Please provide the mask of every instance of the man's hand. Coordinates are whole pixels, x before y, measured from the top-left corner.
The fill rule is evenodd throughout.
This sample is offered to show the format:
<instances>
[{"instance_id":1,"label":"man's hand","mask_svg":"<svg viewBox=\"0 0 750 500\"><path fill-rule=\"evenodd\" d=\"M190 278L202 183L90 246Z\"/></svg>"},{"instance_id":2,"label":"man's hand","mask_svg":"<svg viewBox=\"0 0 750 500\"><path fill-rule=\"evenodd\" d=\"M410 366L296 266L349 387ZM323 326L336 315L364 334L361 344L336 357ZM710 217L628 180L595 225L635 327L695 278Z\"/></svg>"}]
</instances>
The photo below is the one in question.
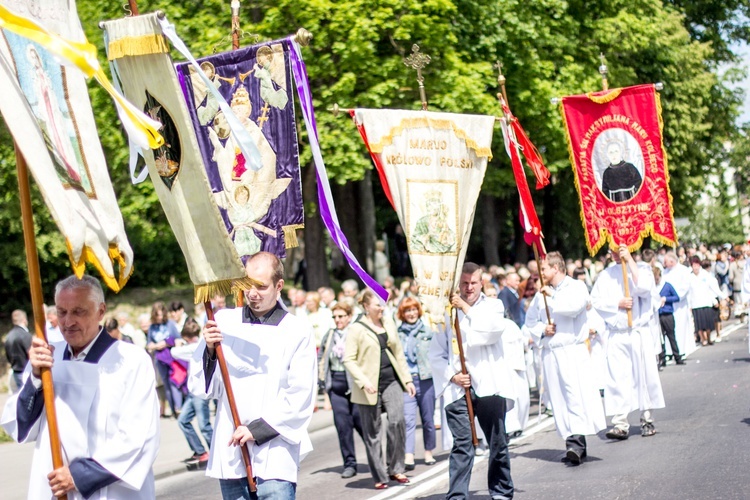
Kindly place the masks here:
<instances>
[{"instance_id":1,"label":"man's hand","mask_svg":"<svg viewBox=\"0 0 750 500\"><path fill-rule=\"evenodd\" d=\"M556 332L556 326L553 322L552 324L547 324L545 328L545 333L544 331L545 336L554 336Z\"/></svg>"},{"instance_id":2,"label":"man's hand","mask_svg":"<svg viewBox=\"0 0 750 500\"><path fill-rule=\"evenodd\" d=\"M550 285L546 285L540 289L540 292L546 296L550 297L554 294L554 290Z\"/></svg>"},{"instance_id":3,"label":"man's hand","mask_svg":"<svg viewBox=\"0 0 750 500\"><path fill-rule=\"evenodd\" d=\"M620 245L618 250L621 261L628 264L633 261L632 255L630 253L627 246L625 245Z\"/></svg>"},{"instance_id":4,"label":"man's hand","mask_svg":"<svg viewBox=\"0 0 750 500\"><path fill-rule=\"evenodd\" d=\"M53 358L54 346L49 346L43 339L36 337L33 337L31 346L29 350L29 361L32 367L32 373L36 378L40 378L42 368L51 368L53 365Z\"/></svg>"},{"instance_id":5,"label":"man's hand","mask_svg":"<svg viewBox=\"0 0 750 500\"><path fill-rule=\"evenodd\" d=\"M662 306L663 308L666 303L666 297L661 297L660 304L660 309Z\"/></svg>"},{"instance_id":6,"label":"man's hand","mask_svg":"<svg viewBox=\"0 0 750 500\"><path fill-rule=\"evenodd\" d=\"M451 296L451 304L454 308L462 310L467 315L470 308L468 303L462 299L459 293L454 292Z\"/></svg>"},{"instance_id":7,"label":"man's hand","mask_svg":"<svg viewBox=\"0 0 750 500\"><path fill-rule=\"evenodd\" d=\"M618 306L620 309L631 310L632 308L633 302L633 298L631 297L624 297L619 301Z\"/></svg>"},{"instance_id":8,"label":"man's hand","mask_svg":"<svg viewBox=\"0 0 750 500\"><path fill-rule=\"evenodd\" d=\"M406 385L406 391L408 395L412 398L416 396L416 390L415 386L413 382L408 382Z\"/></svg>"},{"instance_id":9,"label":"man's hand","mask_svg":"<svg viewBox=\"0 0 750 500\"><path fill-rule=\"evenodd\" d=\"M471 378L470 374L457 373L451 378L451 382L465 389L470 388L471 384Z\"/></svg>"},{"instance_id":10,"label":"man's hand","mask_svg":"<svg viewBox=\"0 0 750 500\"><path fill-rule=\"evenodd\" d=\"M208 320L203 331L204 339L206 343L209 354L213 354L214 351L217 344L221 343L223 339L222 334L215 321Z\"/></svg>"},{"instance_id":11,"label":"man's hand","mask_svg":"<svg viewBox=\"0 0 750 500\"><path fill-rule=\"evenodd\" d=\"M59 497L66 495L67 493L76 489L75 485L68 466L63 466L53 471L47 475L50 487L54 496Z\"/></svg>"},{"instance_id":12,"label":"man's hand","mask_svg":"<svg viewBox=\"0 0 750 500\"><path fill-rule=\"evenodd\" d=\"M252 434L246 426L240 426L233 432L232 438L228 444L230 446L237 446L239 445L244 446L248 441L255 440Z\"/></svg>"},{"instance_id":13,"label":"man's hand","mask_svg":"<svg viewBox=\"0 0 750 500\"><path fill-rule=\"evenodd\" d=\"M377 390L372 384L368 383L364 385L364 391L368 394L376 394L377 392Z\"/></svg>"}]
</instances>

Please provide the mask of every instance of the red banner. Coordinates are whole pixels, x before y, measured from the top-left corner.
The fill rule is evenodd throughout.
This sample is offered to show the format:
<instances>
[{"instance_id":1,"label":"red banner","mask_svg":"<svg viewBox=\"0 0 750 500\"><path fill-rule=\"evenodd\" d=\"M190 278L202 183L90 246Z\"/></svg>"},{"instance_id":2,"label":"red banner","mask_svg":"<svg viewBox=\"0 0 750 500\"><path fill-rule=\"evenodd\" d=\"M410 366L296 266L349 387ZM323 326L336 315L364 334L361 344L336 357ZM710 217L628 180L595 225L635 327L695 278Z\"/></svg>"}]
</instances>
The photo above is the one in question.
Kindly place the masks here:
<instances>
[{"instance_id":1,"label":"red banner","mask_svg":"<svg viewBox=\"0 0 750 500\"><path fill-rule=\"evenodd\" d=\"M650 236L662 244L676 245L677 240L668 181L667 159L662 139L661 103L653 85L641 85L583 95L564 97L562 101L562 111L569 143L570 154L581 205L581 214L587 247L593 256L607 241L613 247L623 244L633 251L640 247L644 237Z\"/></svg>"}]
</instances>

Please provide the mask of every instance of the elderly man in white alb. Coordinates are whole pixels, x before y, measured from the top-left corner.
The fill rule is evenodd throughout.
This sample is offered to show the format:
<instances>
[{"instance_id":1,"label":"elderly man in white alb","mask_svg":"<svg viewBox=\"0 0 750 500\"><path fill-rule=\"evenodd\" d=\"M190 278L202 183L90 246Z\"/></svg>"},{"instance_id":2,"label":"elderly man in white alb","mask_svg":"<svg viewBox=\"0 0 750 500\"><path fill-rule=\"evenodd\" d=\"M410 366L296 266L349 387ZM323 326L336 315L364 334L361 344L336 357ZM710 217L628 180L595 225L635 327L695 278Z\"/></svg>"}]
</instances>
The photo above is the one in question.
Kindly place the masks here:
<instances>
[{"instance_id":1,"label":"elderly man in white alb","mask_svg":"<svg viewBox=\"0 0 750 500\"><path fill-rule=\"evenodd\" d=\"M651 410L665 407L649 324L653 311L651 307L651 290L655 286L652 270L637 266L626 246L621 245L617 251L611 249L611 255L617 264L606 269L600 274L591 292L592 305L605 323L607 374L604 394L606 415L612 416L612 428L605 434L609 439L624 440L629 437L628 413L640 409L641 436L648 437L656 433L651 414ZM630 297L624 295L623 265L627 266ZM632 311L632 327L628 323L628 311Z\"/></svg>"},{"instance_id":2,"label":"elderly man in white alb","mask_svg":"<svg viewBox=\"0 0 750 500\"><path fill-rule=\"evenodd\" d=\"M7 401L2 418L2 426L19 442L36 441L28 493L28 499L46 499L66 495L70 499L154 499L155 493L152 466L159 448L159 418L153 366L150 358L142 348L112 338L99 324L106 310L102 288L95 278L84 275L81 280L72 275L58 283L55 292L55 305L64 342L48 344L40 338L33 338L22 390ZM40 379L42 368L51 368L56 398L55 405L64 461L64 466L53 470L49 434Z\"/></svg>"},{"instance_id":3,"label":"elderly man in white alb","mask_svg":"<svg viewBox=\"0 0 750 500\"><path fill-rule=\"evenodd\" d=\"M565 262L560 252L550 252L541 263L541 272L546 284L534 297L527 311L524 329L529 331L535 343L540 346L544 373L544 388L552 402L555 423L559 434L566 442L566 461L577 466L587 457L586 435L595 434L606 427L606 423L600 395L596 385L592 361L585 342L589 335L589 325L587 319L587 307L589 296L585 282L567 277ZM545 295L551 318L549 323L545 306Z\"/></svg>"},{"instance_id":4,"label":"elderly man in white alb","mask_svg":"<svg viewBox=\"0 0 750 500\"><path fill-rule=\"evenodd\" d=\"M219 400L206 475L219 479L222 495L225 500L250 499L295 499L299 461L313 448L307 430L312 415L317 383L315 341L311 325L304 319L291 314L278 302L283 285L284 268L280 260L272 253L260 252L250 257L246 263L247 276L258 284L245 293L246 306L233 309L224 309L215 314L215 321L208 321L201 341L190 364L189 390L198 398ZM217 370L216 345L222 345L239 415L243 424L235 430L221 374ZM257 492L250 492L240 447L250 445L252 467L257 485Z\"/></svg>"},{"instance_id":5,"label":"elderly man in white alb","mask_svg":"<svg viewBox=\"0 0 750 500\"><path fill-rule=\"evenodd\" d=\"M675 337L681 352L673 355L680 355L682 359L696 350L695 333L693 326L693 319L691 307L689 303L689 296L691 281L690 272L689 268L679 263L679 259L675 253L670 251L665 254L664 261L664 271L662 276L662 280L670 284L676 291L680 299L678 302L673 304L675 325Z\"/></svg>"},{"instance_id":6,"label":"elderly man in white alb","mask_svg":"<svg viewBox=\"0 0 750 500\"><path fill-rule=\"evenodd\" d=\"M474 263L464 263L459 286L460 293L451 296L451 303L457 310L468 374L462 375L456 340L450 327L435 334L431 342L429 356L432 367L436 398L443 395L448 426L453 437L453 446L449 459L449 484L448 499L468 499L474 455L467 404L465 398L465 389L470 388L474 412L489 444L488 471L488 489L492 499L508 499L513 497L514 489L510 471L510 461L504 421L507 409L512 407L515 397L512 371L504 357L502 336L507 332L520 335L518 326L511 320L504 318L504 307L500 300L486 297L482 292L481 268Z\"/></svg>"}]
</instances>

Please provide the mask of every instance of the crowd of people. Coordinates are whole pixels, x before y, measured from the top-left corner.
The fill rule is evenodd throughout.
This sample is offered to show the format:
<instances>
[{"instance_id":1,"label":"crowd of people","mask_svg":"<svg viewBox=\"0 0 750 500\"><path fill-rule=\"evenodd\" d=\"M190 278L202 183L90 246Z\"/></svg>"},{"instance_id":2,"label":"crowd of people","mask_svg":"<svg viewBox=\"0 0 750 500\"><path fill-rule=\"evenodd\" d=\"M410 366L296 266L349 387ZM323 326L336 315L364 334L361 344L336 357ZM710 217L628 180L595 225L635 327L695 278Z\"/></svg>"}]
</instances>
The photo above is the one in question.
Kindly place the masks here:
<instances>
[{"instance_id":1,"label":"crowd of people","mask_svg":"<svg viewBox=\"0 0 750 500\"><path fill-rule=\"evenodd\" d=\"M357 475L355 433L363 440L375 489L386 489L390 483L407 484L416 461L416 427L421 422L424 465L434 465L440 428L443 449L450 449L448 498L466 498L475 454L489 453L488 488L492 498L512 498L514 490L508 441L524 432L528 423L531 391L538 390L544 410L552 412L559 435L565 442L565 461L576 466L586 461L587 437L606 429L608 439L623 441L630 437L629 413L638 410L641 437L657 433L652 411L665 405L658 372L672 362L681 365L694 349L721 341L721 322L732 314L743 318L750 288L744 262L750 247L630 252L622 246L598 260L566 260L557 251L527 265L481 267L468 261L462 268L458 290L449 297L456 323L448 315L441 321L423 314L418 285L408 277L396 288L394 279L384 272L379 278L389 294L387 302L353 280L343 281L339 295L327 286L314 291L287 288L284 302L284 266L274 255L261 252L247 260L246 272L256 285L244 293L244 307L226 308L223 295L211 300L216 319L189 316L180 302L158 303L133 326L124 312L108 317L99 283L91 278L62 280L55 293L55 306L47 309L47 342L31 337L24 311L13 312L14 327L5 340L17 399L7 406L1 424L19 441L38 439L45 432L40 372L55 365L65 379L79 380L68 360L83 360L109 374L77 390L63 384L58 396L96 435L102 424L76 410L86 401L103 404L101 418L146 419L134 436L104 453L106 439L47 478L50 491L56 495L70 491L117 491L118 486L151 493L153 477L135 457L153 460L155 425L151 418L176 416L192 453L188 459L206 467L208 476L217 478L224 498L256 498L257 492L293 499L300 460L311 450L307 427L314 411L331 411L339 439L343 479ZM217 369L219 343L237 396L231 405L224 379ZM122 391L118 376L143 377L146 390ZM381 413L388 414L383 454ZM124 374L122 358L137 360ZM46 457L38 471L52 471ZM134 401L141 405L138 415L128 406ZM150 376L142 373L148 353ZM246 457L241 450L250 444L253 453ZM196 417L203 442L191 423ZM212 400L217 415L211 422Z\"/></svg>"}]
</instances>

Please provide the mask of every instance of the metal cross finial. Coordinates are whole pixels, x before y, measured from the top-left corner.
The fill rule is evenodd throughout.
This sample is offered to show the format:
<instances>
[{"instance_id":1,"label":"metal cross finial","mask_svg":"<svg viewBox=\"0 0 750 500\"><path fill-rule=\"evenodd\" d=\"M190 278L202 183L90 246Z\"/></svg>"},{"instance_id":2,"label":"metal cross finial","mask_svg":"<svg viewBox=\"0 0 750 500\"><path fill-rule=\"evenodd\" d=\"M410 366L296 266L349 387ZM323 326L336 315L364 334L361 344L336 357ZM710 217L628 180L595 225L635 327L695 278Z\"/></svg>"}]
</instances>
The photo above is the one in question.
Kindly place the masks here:
<instances>
[{"instance_id":1,"label":"metal cross finial","mask_svg":"<svg viewBox=\"0 0 750 500\"><path fill-rule=\"evenodd\" d=\"M602 77L602 82L603 90L608 90L608 79L607 81L608 68L606 64L606 60L604 54L601 52L599 57L601 62L601 66L599 68L599 72Z\"/></svg>"},{"instance_id":2,"label":"metal cross finial","mask_svg":"<svg viewBox=\"0 0 750 500\"><path fill-rule=\"evenodd\" d=\"M429 55L419 52L419 46L415 43L412 47L412 53L404 59L404 64L409 67L414 68L417 72L417 79L419 86L420 95L423 110L427 110L428 105L424 85L424 78L422 75L421 71L426 65L430 63L431 59Z\"/></svg>"}]
</instances>

